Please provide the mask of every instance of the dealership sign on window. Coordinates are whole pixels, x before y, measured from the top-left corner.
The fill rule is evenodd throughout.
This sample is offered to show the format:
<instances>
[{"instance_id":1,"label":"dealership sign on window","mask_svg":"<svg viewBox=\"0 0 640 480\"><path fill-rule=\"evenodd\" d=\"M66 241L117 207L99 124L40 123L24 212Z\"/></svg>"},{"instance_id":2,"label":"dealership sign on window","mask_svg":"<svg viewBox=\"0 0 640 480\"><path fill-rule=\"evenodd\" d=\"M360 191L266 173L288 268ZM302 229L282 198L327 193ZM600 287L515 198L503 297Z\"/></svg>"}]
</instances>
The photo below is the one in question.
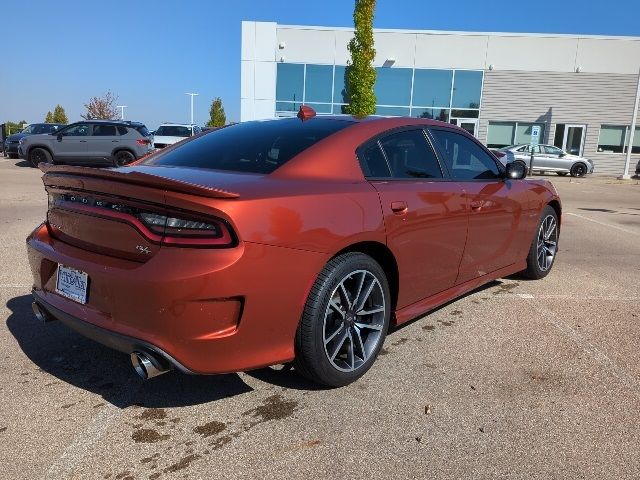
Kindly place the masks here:
<instances>
[{"instance_id":1,"label":"dealership sign on window","mask_svg":"<svg viewBox=\"0 0 640 480\"><path fill-rule=\"evenodd\" d=\"M530 144L533 145L537 145L539 144L539 140L540 134L541 129L539 125L535 125L531 127L531 139Z\"/></svg>"}]
</instances>

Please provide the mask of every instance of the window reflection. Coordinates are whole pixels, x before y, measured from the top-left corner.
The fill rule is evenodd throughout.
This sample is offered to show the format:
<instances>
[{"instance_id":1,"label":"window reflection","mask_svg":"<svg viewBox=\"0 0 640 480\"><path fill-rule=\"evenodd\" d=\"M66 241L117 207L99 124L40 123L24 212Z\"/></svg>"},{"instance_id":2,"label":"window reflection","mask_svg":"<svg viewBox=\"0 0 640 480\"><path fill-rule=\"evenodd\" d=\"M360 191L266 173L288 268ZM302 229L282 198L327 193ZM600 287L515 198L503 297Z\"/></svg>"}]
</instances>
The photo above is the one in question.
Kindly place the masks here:
<instances>
[{"instance_id":1,"label":"window reflection","mask_svg":"<svg viewBox=\"0 0 640 480\"><path fill-rule=\"evenodd\" d=\"M333 68L332 66L322 65L306 65L305 92L305 102L322 102L331 103L332 99L332 90Z\"/></svg>"},{"instance_id":2,"label":"window reflection","mask_svg":"<svg viewBox=\"0 0 640 480\"><path fill-rule=\"evenodd\" d=\"M377 75L375 85L376 103L379 105L410 105L411 97L411 89L412 69L406 68L376 68Z\"/></svg>"},{"instance_id":3,"label":"window reflection","mask_svg":"<svg viewBox=\"0 0 640 480\"><path fill-rule=\"evenodd\" d=\"M295 101L302 102L303 98L304 76L304 65L300 64L293 64L279 63L277 66L277 75L276 100L281 101Z\"/></svg>"},{"instance_id":4,"label":"window reflection","mask_svg":"<svg viewBox=\"0 0 640 480\"><path fill-rule=\"evenodd\" d=\"M376 106L375 115L384 116L410 116L410 109L407 107L386 107Z\"/></svg>"},{"instance_id":5,"label":"window reflection","mask_svg":"<svg viewBox=\"0 0 640 480\"><path fill-rule=\"evenodd\" d=\"M348 103L348 99L346 91L346 67L336 65L334 73L334 82L333 103L340 104L344 104Z\"/></svg>"},{"instance_id":6,"label":"window reflection","mask_svg":"<svg viewBox=\"0 0 640 480\"><path fill-rule=\"evenodd\" d=\"M481 96L483 72L479 71L473 71L455 70L452 100L452 108L469 108L478 109L480 106L480 100Z\"/></svg>"},{"instance_id":7,"label":"window reflection","mask_svg":"<svg viewBox=\"0 0 640 480\"><path fill-rule=\"evenodd\" d=\"M423 118L437 120L445 122L449 121L449 109L438 109L416 108L411 108L411 116L417 118Z\"/></svg>"},{"instance_id":8,"label":"window reflection","mask_svg":"<svg viewBox=\"0 0 640 480\"><path fill-rule=\"evenodd\" d=\"M412 104L417 106L448 107L450 102L451 89L453 74L453 70L424 70L416 69L414 74L413 97Z\"/></svg>"}]
</instances>

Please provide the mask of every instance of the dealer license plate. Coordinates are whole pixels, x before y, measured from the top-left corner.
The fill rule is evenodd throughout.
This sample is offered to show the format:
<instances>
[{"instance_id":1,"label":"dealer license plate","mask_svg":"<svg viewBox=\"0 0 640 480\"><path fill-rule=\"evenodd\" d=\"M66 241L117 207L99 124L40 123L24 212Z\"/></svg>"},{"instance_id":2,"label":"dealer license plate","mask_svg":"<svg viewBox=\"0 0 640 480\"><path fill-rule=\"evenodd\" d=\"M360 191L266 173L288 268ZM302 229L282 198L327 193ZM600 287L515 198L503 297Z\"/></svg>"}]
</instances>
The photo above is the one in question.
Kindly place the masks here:
<instances>
[{"instance_id":1,"label":"dealer license plate","mask_svg":"<svg viewBox=\"0 0 640 480\"><path fill-rule=\"evenodd\" d=\"M57 269L56 292L61 295L82 304L86 304L88 284L88 274L84 272L59 264Z\"/></svg>"}]
</instances>

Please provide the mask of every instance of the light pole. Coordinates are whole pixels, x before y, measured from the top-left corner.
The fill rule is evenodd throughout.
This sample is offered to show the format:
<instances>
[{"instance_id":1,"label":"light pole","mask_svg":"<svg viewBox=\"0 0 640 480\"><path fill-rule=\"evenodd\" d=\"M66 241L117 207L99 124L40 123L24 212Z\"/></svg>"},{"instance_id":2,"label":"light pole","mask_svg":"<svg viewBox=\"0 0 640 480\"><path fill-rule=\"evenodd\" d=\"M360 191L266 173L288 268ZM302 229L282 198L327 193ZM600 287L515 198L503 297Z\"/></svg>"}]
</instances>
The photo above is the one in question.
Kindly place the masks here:
<instances>
[{"instance_id":1,"label":"light pole","mask_svg":"<svg viewBox=\"0 0 640 480\"><path fill-rule=\"evenodd\" d=\"M200 94L196 93L185 93L185 94L190 96L191 110L191 124L194 124L194 118L193 114L194 110L194 96L198 96Z\"/></svg>"},{"instance_id":2,"label":"light pole","mask_svg":"<svg viewBox=\"0 0 640 480\"><path fill-rule=\"evenodd\" d=\"M625 166L623 175L618 178L622 179L627 180L631 178L629 172L632 151L635 131L637 118L638 106L640 99L640 70L639 68L638 79L634 108L632 116L632 121L629 134L629 141L627 147Z\"/></svg>"},{"instance_id":3,"label":"light pole","mask_svg":"<svg viewBox=\"0 0 640 480\"><path fill-rule=\"evenodd\" d=\"M128 107L129 106L122 105L115 107L121 109L121 120L124 120L124 109Z\"/></svg>"}]
</instances>

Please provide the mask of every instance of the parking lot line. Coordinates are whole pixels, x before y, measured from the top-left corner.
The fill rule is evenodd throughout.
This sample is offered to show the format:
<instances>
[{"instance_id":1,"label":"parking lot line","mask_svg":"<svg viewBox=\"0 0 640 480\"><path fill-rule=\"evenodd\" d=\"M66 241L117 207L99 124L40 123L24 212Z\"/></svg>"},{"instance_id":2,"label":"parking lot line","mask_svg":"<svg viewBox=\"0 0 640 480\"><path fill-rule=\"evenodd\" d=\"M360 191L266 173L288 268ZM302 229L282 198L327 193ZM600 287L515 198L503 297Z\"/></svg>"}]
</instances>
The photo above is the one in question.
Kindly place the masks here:
<instances>
[{"instance_id":1,"label":"parking lot line","mask_svg":"<svg viewBox=\"0 0 640 480\"><path fill-rule=\"evenodd\" d=\"M599 221L582 215L570 212L565 212L564 215L568 215L580 218L597 224L622 231L631 234L636 235L640 235L640 233L612 224Z\"/></svg>"}]
</instances>

